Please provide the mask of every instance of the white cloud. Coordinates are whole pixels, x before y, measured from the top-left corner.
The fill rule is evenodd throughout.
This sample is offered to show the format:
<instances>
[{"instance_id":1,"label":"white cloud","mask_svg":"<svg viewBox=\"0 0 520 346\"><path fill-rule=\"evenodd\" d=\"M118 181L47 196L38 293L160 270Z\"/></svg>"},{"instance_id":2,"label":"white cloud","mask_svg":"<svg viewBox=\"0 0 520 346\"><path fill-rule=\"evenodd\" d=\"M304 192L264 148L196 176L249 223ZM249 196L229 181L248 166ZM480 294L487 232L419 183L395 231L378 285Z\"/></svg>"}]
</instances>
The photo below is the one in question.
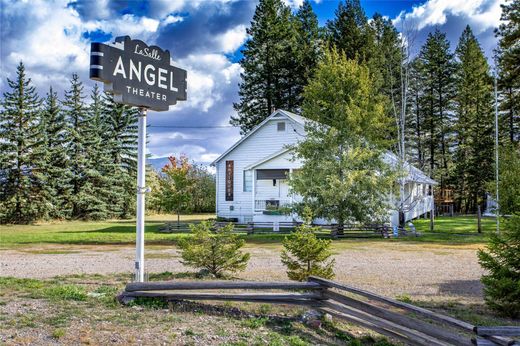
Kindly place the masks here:
<instances>
[{"instance_id":1,"label":"white cloud","mask_svg":"<svg viewBox=\"0 0 520 346\"><path fill-rule=\"evenodd\" d=\"M235 27L229 30L216 38L220 43L220 51L224 53L230 53L236 51L245 41L247 37L246 26L242 24Z\"/></svg>"},{"instance_id":2,"label":"white cloud","mask_svg":"<svg viewBox=\"0 0 520 346\"><path fill-rule=\"evenodd\" d=\"M496 27L499 23L501 11L500 4L501 0L430 0L420 6L414 6L411 12L402 12L394 19L394 23L398 29L406 22L410 22L414 24L418 30L431 26L442 25L446 24L449 16L459 17L461 21L464 20L473 27L476 33L482 32L490 28Z\"/></svg>"}]
</instances>

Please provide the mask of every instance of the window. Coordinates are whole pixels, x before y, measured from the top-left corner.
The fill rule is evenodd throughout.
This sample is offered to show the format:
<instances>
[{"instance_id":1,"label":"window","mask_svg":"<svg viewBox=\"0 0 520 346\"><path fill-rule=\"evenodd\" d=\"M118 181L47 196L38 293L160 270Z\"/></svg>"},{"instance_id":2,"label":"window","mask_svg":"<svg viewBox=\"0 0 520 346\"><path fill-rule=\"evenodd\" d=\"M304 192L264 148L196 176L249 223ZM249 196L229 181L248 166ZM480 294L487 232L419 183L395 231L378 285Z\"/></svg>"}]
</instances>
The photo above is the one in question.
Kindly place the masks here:
<instances>
[{"instance_id":1,"label":"window","mask_svg":"<svg viewBox=\"0 0 520 346\"><path fill-rule=\"evenodd\" d=\"M285 122L278 122L277 125L277 131L280 132L285 132L286 126Z\"/></svg>"},{"instance_id":2,"label":"window","mask_svg":"<svg viewBox=\"0 0 520 346\"><path fill-rule=\"evenodd\" d=\"M243 191L246 192L251 192L252 190L252 171L250 170L247 170L243 171Z\"/></svg>"}]
</instances>

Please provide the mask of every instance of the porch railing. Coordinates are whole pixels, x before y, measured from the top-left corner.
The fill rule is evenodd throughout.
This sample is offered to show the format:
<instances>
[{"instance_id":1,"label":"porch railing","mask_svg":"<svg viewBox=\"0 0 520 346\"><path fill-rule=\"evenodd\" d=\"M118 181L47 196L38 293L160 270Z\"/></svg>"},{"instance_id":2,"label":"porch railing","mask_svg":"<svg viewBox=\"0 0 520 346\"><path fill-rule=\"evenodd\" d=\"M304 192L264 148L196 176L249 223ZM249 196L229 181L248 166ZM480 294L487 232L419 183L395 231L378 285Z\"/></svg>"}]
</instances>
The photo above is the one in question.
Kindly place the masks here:
<instances>
[{"instance_id":1,"label":"porch railing","mask_svg":"<svg viewBox=\"0 0 520 346\"><path fill-rule=\"evenodd\" d=\"M275 211L285 207L289 207L291 203L291 200L285 199L270 199L264 200L266 199L262 200L255 200L255 211L262 211L271 210Z\"/></svg>"}]
</instances>

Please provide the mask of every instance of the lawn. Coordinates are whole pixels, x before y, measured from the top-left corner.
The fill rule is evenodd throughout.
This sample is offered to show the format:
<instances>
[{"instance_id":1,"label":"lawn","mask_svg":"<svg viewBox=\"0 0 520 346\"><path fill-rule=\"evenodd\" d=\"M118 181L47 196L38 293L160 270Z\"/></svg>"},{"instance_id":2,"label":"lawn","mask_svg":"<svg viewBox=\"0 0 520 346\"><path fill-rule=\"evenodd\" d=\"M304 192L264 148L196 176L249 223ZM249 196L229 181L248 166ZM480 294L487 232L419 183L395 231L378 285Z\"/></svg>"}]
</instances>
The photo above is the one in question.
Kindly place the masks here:
<instances>
[{"instance_id":1,"label":"lawn","mask_svg":"<svg viewBox=\"0 0 520 346\"><path fill-rule=\"evenodd\" d=\"M135 243L135 220L110 220L108 221L83 221L45 222L28 225L0 225L0 249L6 249L31 244L130 244ZM476 228L477 221L475 216L458 216L456 217L439 217L435 219L435 227L434 232L429 232L429 220L421 219L414 221L415 226L422 236L396 239L390 241L413 241L439 243L485 243L489 235L495 231L495 220L490 218L482 218L483 233L479 234ZM158 232L161 225L168 221L176 222L176 215L155 215L146 217L145 236L147 244L167 245L174 244L175 240L186 235L177 233L164 233ZM266 233L268 234L243 235L248 243L278 243L284 238L285 234ZM198 222L214 217L214 214L200 214L198 215L181 215L181 221L185 223ZM389 241L379 238L371 238L370 241Z\"/></svg>"},{"instance_id":2,"label":"lawn","mask_svg":"<svg viewBox=\"0 0 520 346\"><path fill-rule=\"evenodd\" d=\"M8 248L20 246L26 244L37 244L41 243L60 244L130 244L135 242L135 220L109 220L107 221L81 221L45 222L27 225L0 225L0 248ZM158 232L159 228L166 221L176 221L177 215L153 215L146 218L145 230L147 243L166 244L170 244L181 235L177 234L167 234ZM181 215L181 222L197 222L208 219L215 216L212 214L198 214L194 215Z\"/></svg>"}]
</instances>

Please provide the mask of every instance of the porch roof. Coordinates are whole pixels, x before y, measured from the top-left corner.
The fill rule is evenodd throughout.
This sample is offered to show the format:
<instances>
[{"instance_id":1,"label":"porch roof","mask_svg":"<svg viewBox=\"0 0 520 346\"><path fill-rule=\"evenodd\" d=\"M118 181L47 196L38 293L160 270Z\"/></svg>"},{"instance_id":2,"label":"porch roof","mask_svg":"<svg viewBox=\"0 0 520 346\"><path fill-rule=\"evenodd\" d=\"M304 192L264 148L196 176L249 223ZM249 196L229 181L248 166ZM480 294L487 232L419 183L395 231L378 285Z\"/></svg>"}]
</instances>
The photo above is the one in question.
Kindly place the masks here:
<instances>
[{"instance_id":1,"label":"porch roof","mask_svg":"<svg viewBox=\"0 0 520 346\"><path fill-rule=\"evenodd\" d=\"M284 148L272 154L267 156L256 162L245 167L244 170L250 170L261 165L262 164L267 162L285 153L290 151L290 149L288 148Z\"/></svg>"}]
</instances>

